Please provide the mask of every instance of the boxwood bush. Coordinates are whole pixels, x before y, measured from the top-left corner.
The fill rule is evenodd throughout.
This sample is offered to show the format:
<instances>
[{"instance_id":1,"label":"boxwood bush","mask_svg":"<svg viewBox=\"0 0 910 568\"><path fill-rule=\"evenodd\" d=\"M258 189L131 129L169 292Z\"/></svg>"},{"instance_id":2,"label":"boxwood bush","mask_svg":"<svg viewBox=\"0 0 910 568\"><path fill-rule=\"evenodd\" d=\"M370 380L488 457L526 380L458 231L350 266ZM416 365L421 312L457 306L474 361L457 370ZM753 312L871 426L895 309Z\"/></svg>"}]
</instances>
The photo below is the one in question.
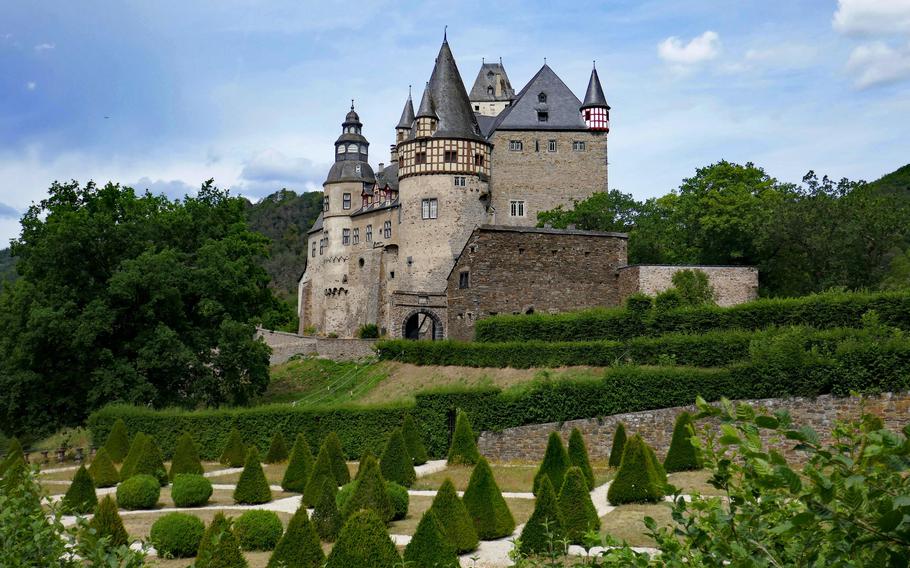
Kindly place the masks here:
<instances>
[{"instance_id":1,"label":"boxwood bush","mask_svg":"<svg viewBox=\"0 0 910 568\"><path fill-rule=\"evenodd\" d=\"M197 516L178 512L173 512L165 515L156 520L153 524L150 531L150 541L155 548L160 558L184 558L196 556L205 528L204 524Z\"/></svg>"},{"instance_id":2,"label":"boxwood bush","mask_svg":"<svg viewBox=\"0 0 910 568\"><path fill-rule=\"evenodd\" d=\"M140 474L131 477L123 482L117 487L116 494L118 505L122 508L130 510L137 510L154 509L160 496L160 485L157 479L150 475Z\"/></svg>"},{"instance_id":3,"label":"boxwood bush","mask_svg":"<svg viewBox=\"0 0 910 568\"><path fill-rule=\"evenodd\" d=\"M275 548L283 533L283 526L277 514L273 511L259 510L250 510L239 516L234 522L234 533L239 542L241 549L247 551L267 551Z\"/></svg>"},{"instance_id":4,"label":"boxwood bush","mask_svg":"<svg viewBox=\"0 0 910 568\"><path fill-rule=\"evenodd\" d=\"M171 491L171 497L176 507L195 507L205 505L209 500L213 492L213 488L210 480L201 475L195 474L178 474L174 479Z\"/></svg>"}]
</instances>

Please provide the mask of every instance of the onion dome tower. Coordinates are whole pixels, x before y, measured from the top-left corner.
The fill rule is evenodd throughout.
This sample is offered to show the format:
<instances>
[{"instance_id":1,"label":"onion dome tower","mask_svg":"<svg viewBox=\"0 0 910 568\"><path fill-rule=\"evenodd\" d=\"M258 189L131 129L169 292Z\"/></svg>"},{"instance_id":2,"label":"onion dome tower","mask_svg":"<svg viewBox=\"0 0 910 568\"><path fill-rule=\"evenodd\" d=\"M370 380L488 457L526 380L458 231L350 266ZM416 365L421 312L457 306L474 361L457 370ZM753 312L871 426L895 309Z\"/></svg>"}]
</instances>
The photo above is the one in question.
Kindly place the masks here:
<instances>
[{"instance_id":1,"label":"onion dome tower","mask_svg":"<svg viewBox=\"0 0 910 568\"><path fill-rule=\"evenodd\" d=\"M595 67L593 67L587 88L585 98L580 110L586 124L590 130L598 131L609 132L609 115L610 107L607 102Z\"/></svg>"}]
</instances>

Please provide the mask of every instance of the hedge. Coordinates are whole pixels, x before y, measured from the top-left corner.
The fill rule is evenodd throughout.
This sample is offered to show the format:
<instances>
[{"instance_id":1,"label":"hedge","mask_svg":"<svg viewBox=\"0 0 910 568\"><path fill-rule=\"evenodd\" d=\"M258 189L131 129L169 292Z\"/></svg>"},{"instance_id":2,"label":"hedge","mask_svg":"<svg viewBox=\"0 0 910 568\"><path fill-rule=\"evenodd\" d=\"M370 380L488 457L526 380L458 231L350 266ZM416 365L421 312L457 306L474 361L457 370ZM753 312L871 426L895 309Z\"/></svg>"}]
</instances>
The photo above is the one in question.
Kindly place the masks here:
<instances>
[{"instance_id":1,"label":"hedge","mask_svg":"<svg viewBox=\"0 0 910 568\"><path fill-rule=\"evenodd\" d=\"M904 291L880 293L829 293L790 299L763 299L725 308L714 306L675 309L664 311L654 309L644 313L623 308L603 308L560 314L500 315L482 319L476 323L475 337L478 342L553 341L585 341L597 339L615 340L638 336L650 336L673 332L701 333L727 329L757 330L772 326L806 326L822 329L838 327L859 327L866 312L874 309L885 324L904 329L910 329L910 293Z\"/></svg>"}]
</instances>

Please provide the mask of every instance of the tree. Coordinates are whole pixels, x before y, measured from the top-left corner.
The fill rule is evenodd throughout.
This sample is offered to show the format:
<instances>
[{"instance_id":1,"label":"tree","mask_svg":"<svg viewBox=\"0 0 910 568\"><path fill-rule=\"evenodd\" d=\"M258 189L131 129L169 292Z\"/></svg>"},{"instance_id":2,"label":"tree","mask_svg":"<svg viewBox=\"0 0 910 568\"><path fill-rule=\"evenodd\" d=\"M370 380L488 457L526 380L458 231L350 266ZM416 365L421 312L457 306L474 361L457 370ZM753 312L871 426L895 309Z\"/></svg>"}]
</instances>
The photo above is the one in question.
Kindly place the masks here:
<instances>
[{"instance_id":1,"label":"tree","mask_svg":"<svg viewBox=\"0 0 910 568\"><path fill-rule=\"evenodd\" d=\"M63 509L71 514L86 514L92 512L98 504L94 482L83 464L77 471L67 491L62 500Z\"/></svg>"},{"instance_id":2,"label":"tree","mask_svg":"<svg viewBox=\"0 0 910 568\"><path fill-rule=\"evenodd\" d=\"M570 467L578 467L581 471L586 481L587 486L590 491L594 489L595 480L584 439L578 428L573 428L570 435L568 447L568 463Z\"/></svg>"},{"instance_id":3,"label":"tree","mask_svg":"<svg viewBox=\"0 0 910 568\"><path fill-rule=\"evenodd\" d=\"M549 436L547 446L543 460L533 480L533 493L537 495L542 481L544 477L548 477L552 483L556 483L561 488L565 473L569 466L569 461L566 450L558 433L553 430Z\"/></svg>"},{"instance_id":4,"label":"tree","mask_svg":"<svg viewBox=\"0 0 910 568\"><path fill-rule=\"evenodd\" d=\"M472 465L477 464L480 457L475 438L468 417L464 412L459 410L457 414L455 430L452 439L447 462L450 465Z\"/></svg>"},{"instance_id":5,"label":"tree","mask_svg":"<svg viewBox=\"0 0 910 568\"><path fill-rule=\"evenodd\" d=\"M120 469L120 480L124 481L133 475L136 465L140 459L145 449L145 445L149 437L142 432L138 432L134 437L130 445L129 451L124 459Z\"/></svg>"},{"instance_id":6,"label":"tree","mask_svg":"<svg viewBox=\"0 0 910 568\"><path fill-rule=\"evenodd\" d=\"M607 497L610 504L615 505L630 503L656 502L662 499L665 494L665 485L658 470L658 463L652 452L640 436L636 434L626 443L620 468L609 488Z\"/></svg>"},{"instance_id":7,"label":"tree","mask_svg":"<svg viewBox=\"0 0 910 568\"><path fill-rule=\"evenodd\" d=\"M364 510L355 513L346 521L333 548L327 559L325 568L349 568L357 566L368 566L376 568L394 568L400 565L401 559L382 521L373 510Z\"/></svg>"},{"instance_id":8,"label":"tree","mask_svg":"<svg viewBox=\"0 0 910 568\"><path fill-rule=\"evenodd\" d=\"M700 460L697 452L691 441L692 433L692 419L690 413L683 411L677 418L675 423L671 443L664 464L665 471L669 473L683 471L696 470L701 468Z\"/></svg>"},{"instance_id":9,"label":"tree","mask_svg":"<svg viewBox=\"0 0 910 568\"><path fill-rule=\"evenodd\" d=\"M25 454L19 441L15 436L8 441L6 450L6 454L2 462L0 462L0 477L2 477L9 468L18 461L25 462Z\"/></svg>"},{"instance_id":10,"label":"tree","mask_svg":"<svg viewBox=\"0 0 910 568\"><path fill-rule=\"evenodd\" d=\"M322 568L325 558L313 522L310 521L308 512L305 506L300 506L291 519L285 532L268 561L267 568L297 567L302 568Z\"/></svg>"},{"instance_id":11,"label":"tree","mask_svg":"<svg viewBox=\"0 0 910 568\"><path fill-rule=\"evenodd\" d=\"M285 441L280 431L276 431L271 440L269 449L266 457L265 462L269 464L273 464L282 463L288 459L288 453Z\"/></svg>"},{"instance_id":12,"label":"tree","mask_svg":"<svg viewBox=\"0 0 910 568\"><path fill-rule=\"evenodd\" d=\"M195 568L208 568L216 547L225 533L231 532L231 520L225 516L223 512L219 511L215 513L211 522L204 533L197 552L196 560L194 564Z\"/></svg>"},{"instance_id":13,"label":"tree","mask_svg":"<svg viewBox=\"0 0 910 568\"><path fill-rule=\"evenodd\" d=\"M416 480L416 474L411 456L408 453L404 438L400 429L396 429L391 435L380 459L380 465L383 477L405 487L410 487Z\"/></svg>"},{"instance_id":14,"label":"tree","mask_svg":"<svg viewBox=\"0 0 910 568\"><path fill-rule=\"evenodd\" d=\"M327 436L323 443L326 448L334 476L338 486L347 484L351 481L349 472L340 440L335 432L330 432Z\"/></svg>"},{"instance_id":15,"label":"tree","mask_svg":"<svg viewBox=\"0 0 910 568\"><path fill-rule=\"evenodd\" d=\"M225 530L220 536L213 539L213 547L211 555L205 566L208 568L247 568L248 564L243 555L238 541L232 530Z\"/></svg>"},{"instance_id":16,"label":"tree","mask_svg":"<svg viewBox=\"0 0 910 568\"><path fill-rule=\"evenodd\" d=\"M432 509L428 509L424 514L419 522L412 538L405 548L403 559L406 564L411 563L415 566L423 566L441 568L456 568L460 565L454 546L444 535L443 530Z\"/></svg>"},{"instance_id":17,"label":"tree","mask_svg":"<svg viewBox=\"0 0 910 568\"><path fill-rule=\"evenodd\" d=\"M235 488L233 495L234 501L239 504L258 504L270 502L272 498L271 490L259 460L258 452L254 446L250 449L242 472Z\"/></svg>"},{"instance_id":18,"label":"tree","mask_svg":"<svg viewBox=\"0 0 910 568\"><path fill-rule=\"evenodd\" d=\"M564 229L573 224L579 229L613 232L628 232L633 229L641 204L634 199L631 194L624 194L615 189L607 192L596 192L588 198L582 201L575 201L572 209L565 209L560 205L555 209L538 213L538 226L551 225L552 227Z\"/></svg>"},{"instance_id":19,"label":"tree","mask_svg":"<svg viewBox=\"0 0 910 568\"><path fill-rule=\"evenodd\" d=\"M683 306L692 307L715 304L716 294L709 280L708 276L703 270L695 269L685 269L674 273L671 280L680 297L681 302Z\"/></svg>"},{"instance_id":20,"label":"tree","mask_svg":"<svg viewBox=\"0 0 910 568\"><path fill-rule=\"evenodd\" d=\"M313 468L313 457L308 443L304 434L300 433L297 437L291 451L289 462L281 483L282 488L286 491L291 491L300 493L304 492Z\"/></svg>"},{"instance_id":21,"label":"tree","mask_svg":"<svg viewBox=\"0 0 910 568\"><path fill-rule=\"evenodd\" d=\"M563 538L563 520L554 488L546 474L540 481L539 490L535 502L535 507L520 536L520 552L526 554L547 552L549 548Z\"/></svg>"},{"instance_id":22,"label":"tree","mask_svg":"<svg viewBox=\"0 0 910 568\"><path fill-rule=\"evenodd\" d=\"M608 465L611 467L618 467L620 466L623 453L626 442L626 433L624 423L619 422L614 433L614 437L609 458Z\"/></svg>"},{"instance_id":23,"label":"tree","mask_svg":"<svg viewBox=\"0 0 910 568\"><path fill-rule=\"evenodd\" d=\"M585 534L591 530L598 530L600 526L600 520L591 498L585 477L581 469L574 465L568 471L558 497L559 509L562 517L565 536L572 544L583 544Z\"/></svg>"},{"instance_id":24,"label":"tree","mask_svg":"<svg viewBox=\"0 0 910 568\"><path fill-rule=\"evenodd\" d=\"M327 444L324 442L321 446L314 465L311 472L302 496L303 503L313 507L318 501L324 480L329 480L338 487L338 483L335 477Z\"/></svg>"},{"instance_id":25,"label":"tree","mask_svg":"<svg viewBox=\"0 0 910 568\"><path fill-rule=\"evenodd\" d=\"M482 540L491 540L510 535L515 530L515 521L496 482L489 464L481 456L473 471L463 498L463 502L473 521L478 537Z\"/></svg>"},{"instance_id":26,"label":"tree","mask_svg":"<svg viewBox=\"0 0 910 568\"><path fill-rule=\"evenodd\" d=\"M118 418L112 427L104 447L113 462L118 464L123 462L129 450L129 438L127 429L123 420Z\"/></svg>"},{"instance_id":27,"label":"tree","mask_svg":"<svg viewBox=\"0 0 910 568\"><path fill-rule=\"evenodd\" d=\"M451 479L447 478L438 490L430 507L439 522L446 537L455 547L457 553L461 554L475 550L478 545L478 536L473 521L464 504L457 494Z\"/></svg>"},{"instance_id":28,"label":"tree","mask_svg":"<svg viewBox=\"0 0 910 568\"><path fill-rule=\"evenodd\" d=\"M320 497L314 509L312 521L316 531L322 541L329 542L333 542L337 537L342 525L342 517L337 505L336 500L337 488L334 484L334 480L324 479Z\"/></svg>"},{"instance_id":29,"label":"tree","mask_svg":"<svg viewBox=\"0 0 910 568\"><path fill-rule=\"evenodd\" d=\"M189 474L202 475L204 471L196 446L190 434L185 431L178 439L173 456L169 473L169 478L173 481L177 474Z\"/></svg>"},{"instance_id":30,"label":"tree","mask_svg":"<svg viewBox=\"0 0 910 568\"><path fill-rule=\"evenodd\" d=\"M119 481L119 473L110 458L105 447L102 447L97 453L88 470L91 476L95 486L100 488L116 486Z\"/></svg>"},{"instance_id":31,"label":"tree","mask_svg":"<svg viewBox=\"0 0 910 568\"><path fill-rule=\"evenodd\" d=\"M122 519L119 514L117 505L112 496L107 495L100 501L95 509L94 514L88 525L89 528L94 530L93 539L108 538L110 545L118 547L129 544L129 538L124 526Z\"/></svg>"},{"instance_id":32,"label":"tree","mask_svg":"<svg viewBox=\"0 0 910 568\"><path fill-rule=\"evenodd\" d=\"M354 492L344 505L342 512L342 516L347 519L353 514L362 509L372 509L385 522L390 521L394 515L394 510L386 489L385 481L381 473L379 465L372 456L368 455L361 465L362 472L360 476L355 482Z\"/></svg>"},{"instance_id":33,"label":"tree","mask_svg":"<svg viewBox=\"0 0 910 568\"><path fill-rule=\"evenodd\" d=\"M230 432L219 460L221 464L231 467L242 467L248 454L246 446L243 443L240 433L235 427Z\"/></svg>"},{"instance_id":34,"label":"tree","mask_svg":"<svg viewBox=\"0 0 910 568\"><path fill-rule=\"evenodd\" d=\"M146 436L143 441L142 451L139 457L130 473L130 476L142 474L146 474L156 478L158 480L161 487L167 486L169 482L168 474L164 464L162 454L158 446L151 437Z\"/></svg>"},{"instance_id":35,"label":"tree","mask_svg":"<svg viewBox=\"0 0 910 568\"><path fill-rule=\"evenodd\" d=\"M429 459L421 437L421 432L416 422L410 414L405 416L402 431L409 455L412 457L414 466L418 466L426 463Z\"/></svg>"}]
</instances>

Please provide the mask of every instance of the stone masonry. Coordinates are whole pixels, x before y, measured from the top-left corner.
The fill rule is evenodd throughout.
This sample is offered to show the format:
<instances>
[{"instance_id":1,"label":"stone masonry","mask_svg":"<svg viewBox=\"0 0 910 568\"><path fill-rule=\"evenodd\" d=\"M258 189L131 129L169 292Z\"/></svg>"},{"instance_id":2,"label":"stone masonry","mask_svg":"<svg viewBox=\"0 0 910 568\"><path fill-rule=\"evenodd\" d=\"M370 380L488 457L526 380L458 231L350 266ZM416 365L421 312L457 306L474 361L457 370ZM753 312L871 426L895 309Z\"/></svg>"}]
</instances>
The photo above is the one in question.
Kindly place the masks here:
<instances>
[{"instance_id":1,"label":"stone masonry","mask_svg":"<svg viewBox=\"0 0 910 568\"><path fill-rule=\"evenodd\" d=\"M620 303L633 293L640 292L653 296L673 287L672 278L676 272L688 269L695 269L705 272L716 294L716 301L719 306L727 307L758 299L758 268L747 266L711 266L633 265L624 267L619 272Z\"/></svg>"}]
</instances>

